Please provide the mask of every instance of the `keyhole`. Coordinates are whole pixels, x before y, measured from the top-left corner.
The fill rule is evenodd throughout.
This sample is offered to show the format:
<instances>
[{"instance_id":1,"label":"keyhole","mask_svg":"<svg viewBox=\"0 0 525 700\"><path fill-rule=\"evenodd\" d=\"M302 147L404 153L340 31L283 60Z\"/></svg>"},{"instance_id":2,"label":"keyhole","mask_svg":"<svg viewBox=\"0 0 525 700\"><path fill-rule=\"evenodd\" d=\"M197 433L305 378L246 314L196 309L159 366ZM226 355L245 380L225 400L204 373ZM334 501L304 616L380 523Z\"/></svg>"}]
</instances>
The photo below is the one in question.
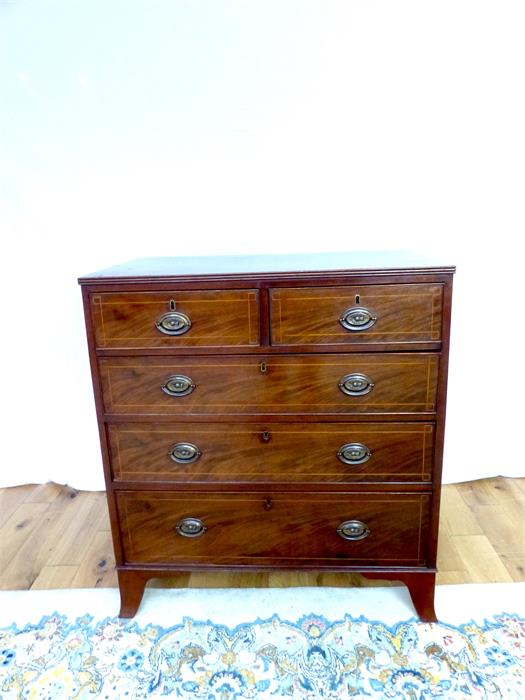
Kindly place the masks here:
<instances>
[{"instance_id":1,"label":"keyhole","mask_svg":"<svg viewBox=\"0 0 525 700\"><path fill-rule=\"evenodd\" d=\"M260 372L263 373L267 373L267 363L264 361L259 364Z\"/></svg>"},{"instance_id":2,"label":"keyhole","mask_svg":"<svg viewBox=\"0 0 525 700\"><path fill-rule=\"evenodd\" d=\"M269 442L270 440L270 432L268 431L263 431L261 436L263 441L265 442Z\"/></svg>"},{"instance_id":3,"label":"keyhole","mask_svg":"<svg viewBox=\"0 0 525 700\"><path fill-rule=\"evenodd\" d=\"M265 510L269 510L272 508L273 504L272 499L270 498L265 498L264 502L264 506Z\"/></svg>"},{"instance_id":4,"label":"keyhole","mask_svg":"<svg viewBox=\"0 0 525 700\"><path fill-rule=\"evenodd\" d=\"M355 303L358 304L360 303L360 296L361 295L357 294L355 296Z\"/></svg>"},{"instance_id":5,"label":"keyhole","mask_svg":"<svg viewBox=\"0 0 525 700\"><path fill-rule=\"evenodd\" d=\"M169 309L172 311L174 311L176 307L176 304L174 299L171 299L169 303Z\"/></svg>"}]
</instances>

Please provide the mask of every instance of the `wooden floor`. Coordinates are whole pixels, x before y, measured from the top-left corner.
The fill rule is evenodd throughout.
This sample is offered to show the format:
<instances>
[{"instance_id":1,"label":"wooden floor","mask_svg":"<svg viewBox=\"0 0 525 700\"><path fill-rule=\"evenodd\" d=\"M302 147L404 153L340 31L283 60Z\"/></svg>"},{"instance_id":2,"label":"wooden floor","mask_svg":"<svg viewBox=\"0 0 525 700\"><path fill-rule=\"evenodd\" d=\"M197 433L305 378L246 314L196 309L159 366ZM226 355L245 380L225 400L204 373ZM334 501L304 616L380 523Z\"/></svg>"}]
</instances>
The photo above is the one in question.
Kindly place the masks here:
<instances>
[{"instance_id":1,"label":"wooden floor","mask_svg":"<svg viewBox=\"0 0 525 700\"><path fill-rule=\"evenodd\" d=\"M49 483L0 489L0 590L27 589L109 587L117 585L105 497L105 493L76 491L70 487ZM443 486L438 564L438 584L525 581L525 478L516 479L498 477L479 481ZM386 585L382 582L364 581L359 575L300 573L267 573L247 574L215 572L211 574L181 574L174 578L154 585L194 586L198 587L320 585Z\"/></svg>"}]
</instances>

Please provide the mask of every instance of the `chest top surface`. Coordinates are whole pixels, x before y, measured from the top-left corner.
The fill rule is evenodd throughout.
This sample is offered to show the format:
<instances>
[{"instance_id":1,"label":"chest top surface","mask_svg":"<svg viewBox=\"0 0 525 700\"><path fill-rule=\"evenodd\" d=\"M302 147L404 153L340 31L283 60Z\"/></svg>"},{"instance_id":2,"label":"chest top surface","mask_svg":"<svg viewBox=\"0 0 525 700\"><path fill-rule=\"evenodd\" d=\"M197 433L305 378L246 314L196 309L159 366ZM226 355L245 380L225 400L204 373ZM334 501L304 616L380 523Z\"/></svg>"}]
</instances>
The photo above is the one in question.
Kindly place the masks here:
<instances>
[{"instance_id":1,"label":"chest top surface","mask_svg":"<svg viewBox=\"0 0 525 700\"><path fill-rule=\"evenodd\" d=\"M354 273L387 274L412 272L427 273L451 273L455 271L454 267L409 251L358 251L345 252L248 255L232 255L142 258L91 273L79 278L79 282L86 285L107 282L132 283L136 281L159 280L182 280L186 278L249 277L269 278L311 273L331 275Z\"/></svg>"}]
</instances>

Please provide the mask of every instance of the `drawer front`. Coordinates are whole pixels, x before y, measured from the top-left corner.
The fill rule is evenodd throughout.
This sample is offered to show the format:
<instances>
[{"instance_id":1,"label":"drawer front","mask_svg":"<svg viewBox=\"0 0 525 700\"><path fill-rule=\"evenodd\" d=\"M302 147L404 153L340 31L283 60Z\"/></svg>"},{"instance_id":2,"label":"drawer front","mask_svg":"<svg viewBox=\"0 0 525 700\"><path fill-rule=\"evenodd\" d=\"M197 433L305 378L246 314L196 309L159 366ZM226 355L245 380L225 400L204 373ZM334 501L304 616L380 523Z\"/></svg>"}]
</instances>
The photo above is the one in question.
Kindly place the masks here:
<instances>
[{"instance_id":1,"label":"drawer front","mask_svg":"<svg viewBox=\"0 0 525 700\"><path fill-rule=\"evenodd\" d=\"M442 284L397 284L393 285L373 285L312 288L283 288L270 290L271 316L271 340L273 345L315 345L334 344L351 345L357 343L375 344L380 343L392 343L437 342L441 340Z\"/></svg>"},{"instance_id":2,"label":"drawer front","mask_svg":"<svg viewBox=\"0 0 525 700\"><path fill-rule=\"evenodd\" d=\"M128 414L212 415L223 414L294 414L369 413L373 414L435 412L438 355L428 353L392 354L373 354L257 357L245 356L154 358L148 357L100 358L99 362L106 412Z\"/></svg>"},{"instance_id":3,"label":"drawer front","mask_svg":"<svg viewBox=\"0 0 525 700\"><path fill-rule=\"evenodd\" d=\"M232 346L257 346L260 341L259 301L258 290L218 290L155 292L103 293L91 296L92 313L96 344L100 348L174 348Z\"/></svg>"},{"instance_id":4,"label":"drawer front","mask_svg":"<svg viewBox=\"0 0 525 700\"><path fill-rule=\"evenodd\" d=\"M428 525L430 495L426 494L350 494L222 493L148 493L118 492L117 501L127 563L205 564L302 565L425 565L425 537ZM346 536L354 539L344 539L337 530Z\"/></svg>"},{"instance_id":5,"label":"drawer front","mask_svg":"<svg viewBox=\"0 0 525 700\"><path fill-rule=\"evenodd\" d=\"M181 423L177 424L119 423L107 426L113 475L116 481L151 481L223 483L227 482L276 483L320 482L343 483L374 481L431 481L434 429L431 423L363 423L345 424L315 423L303 424Z\"/></svg>"}]
</instances>

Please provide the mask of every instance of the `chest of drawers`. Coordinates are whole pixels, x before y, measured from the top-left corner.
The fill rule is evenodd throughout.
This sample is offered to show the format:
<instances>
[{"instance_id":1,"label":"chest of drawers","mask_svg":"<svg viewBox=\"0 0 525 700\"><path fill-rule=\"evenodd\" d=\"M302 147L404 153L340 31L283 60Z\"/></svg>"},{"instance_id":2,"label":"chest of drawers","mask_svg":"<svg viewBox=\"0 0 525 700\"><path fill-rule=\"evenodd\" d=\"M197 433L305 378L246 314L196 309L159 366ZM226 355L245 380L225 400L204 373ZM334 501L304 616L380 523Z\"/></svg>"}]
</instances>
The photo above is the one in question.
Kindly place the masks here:
<instances>
[{"instance_id":1,"label":"chest of drawers","mask_svg":"<svg viewBox=\"0 0 525 700\"><path fill-rule=\"evenodd\" d=\"M186 570L290 569L359 572L370 578L399 580L407 585L421 620L434 621L434 594L453 267L431 265L400 255L347 253L316 255L145 259L81 277L88 341L109 508L121 596L121 617L134 616L148 579Z\"/></svg>"}]
</instances>

